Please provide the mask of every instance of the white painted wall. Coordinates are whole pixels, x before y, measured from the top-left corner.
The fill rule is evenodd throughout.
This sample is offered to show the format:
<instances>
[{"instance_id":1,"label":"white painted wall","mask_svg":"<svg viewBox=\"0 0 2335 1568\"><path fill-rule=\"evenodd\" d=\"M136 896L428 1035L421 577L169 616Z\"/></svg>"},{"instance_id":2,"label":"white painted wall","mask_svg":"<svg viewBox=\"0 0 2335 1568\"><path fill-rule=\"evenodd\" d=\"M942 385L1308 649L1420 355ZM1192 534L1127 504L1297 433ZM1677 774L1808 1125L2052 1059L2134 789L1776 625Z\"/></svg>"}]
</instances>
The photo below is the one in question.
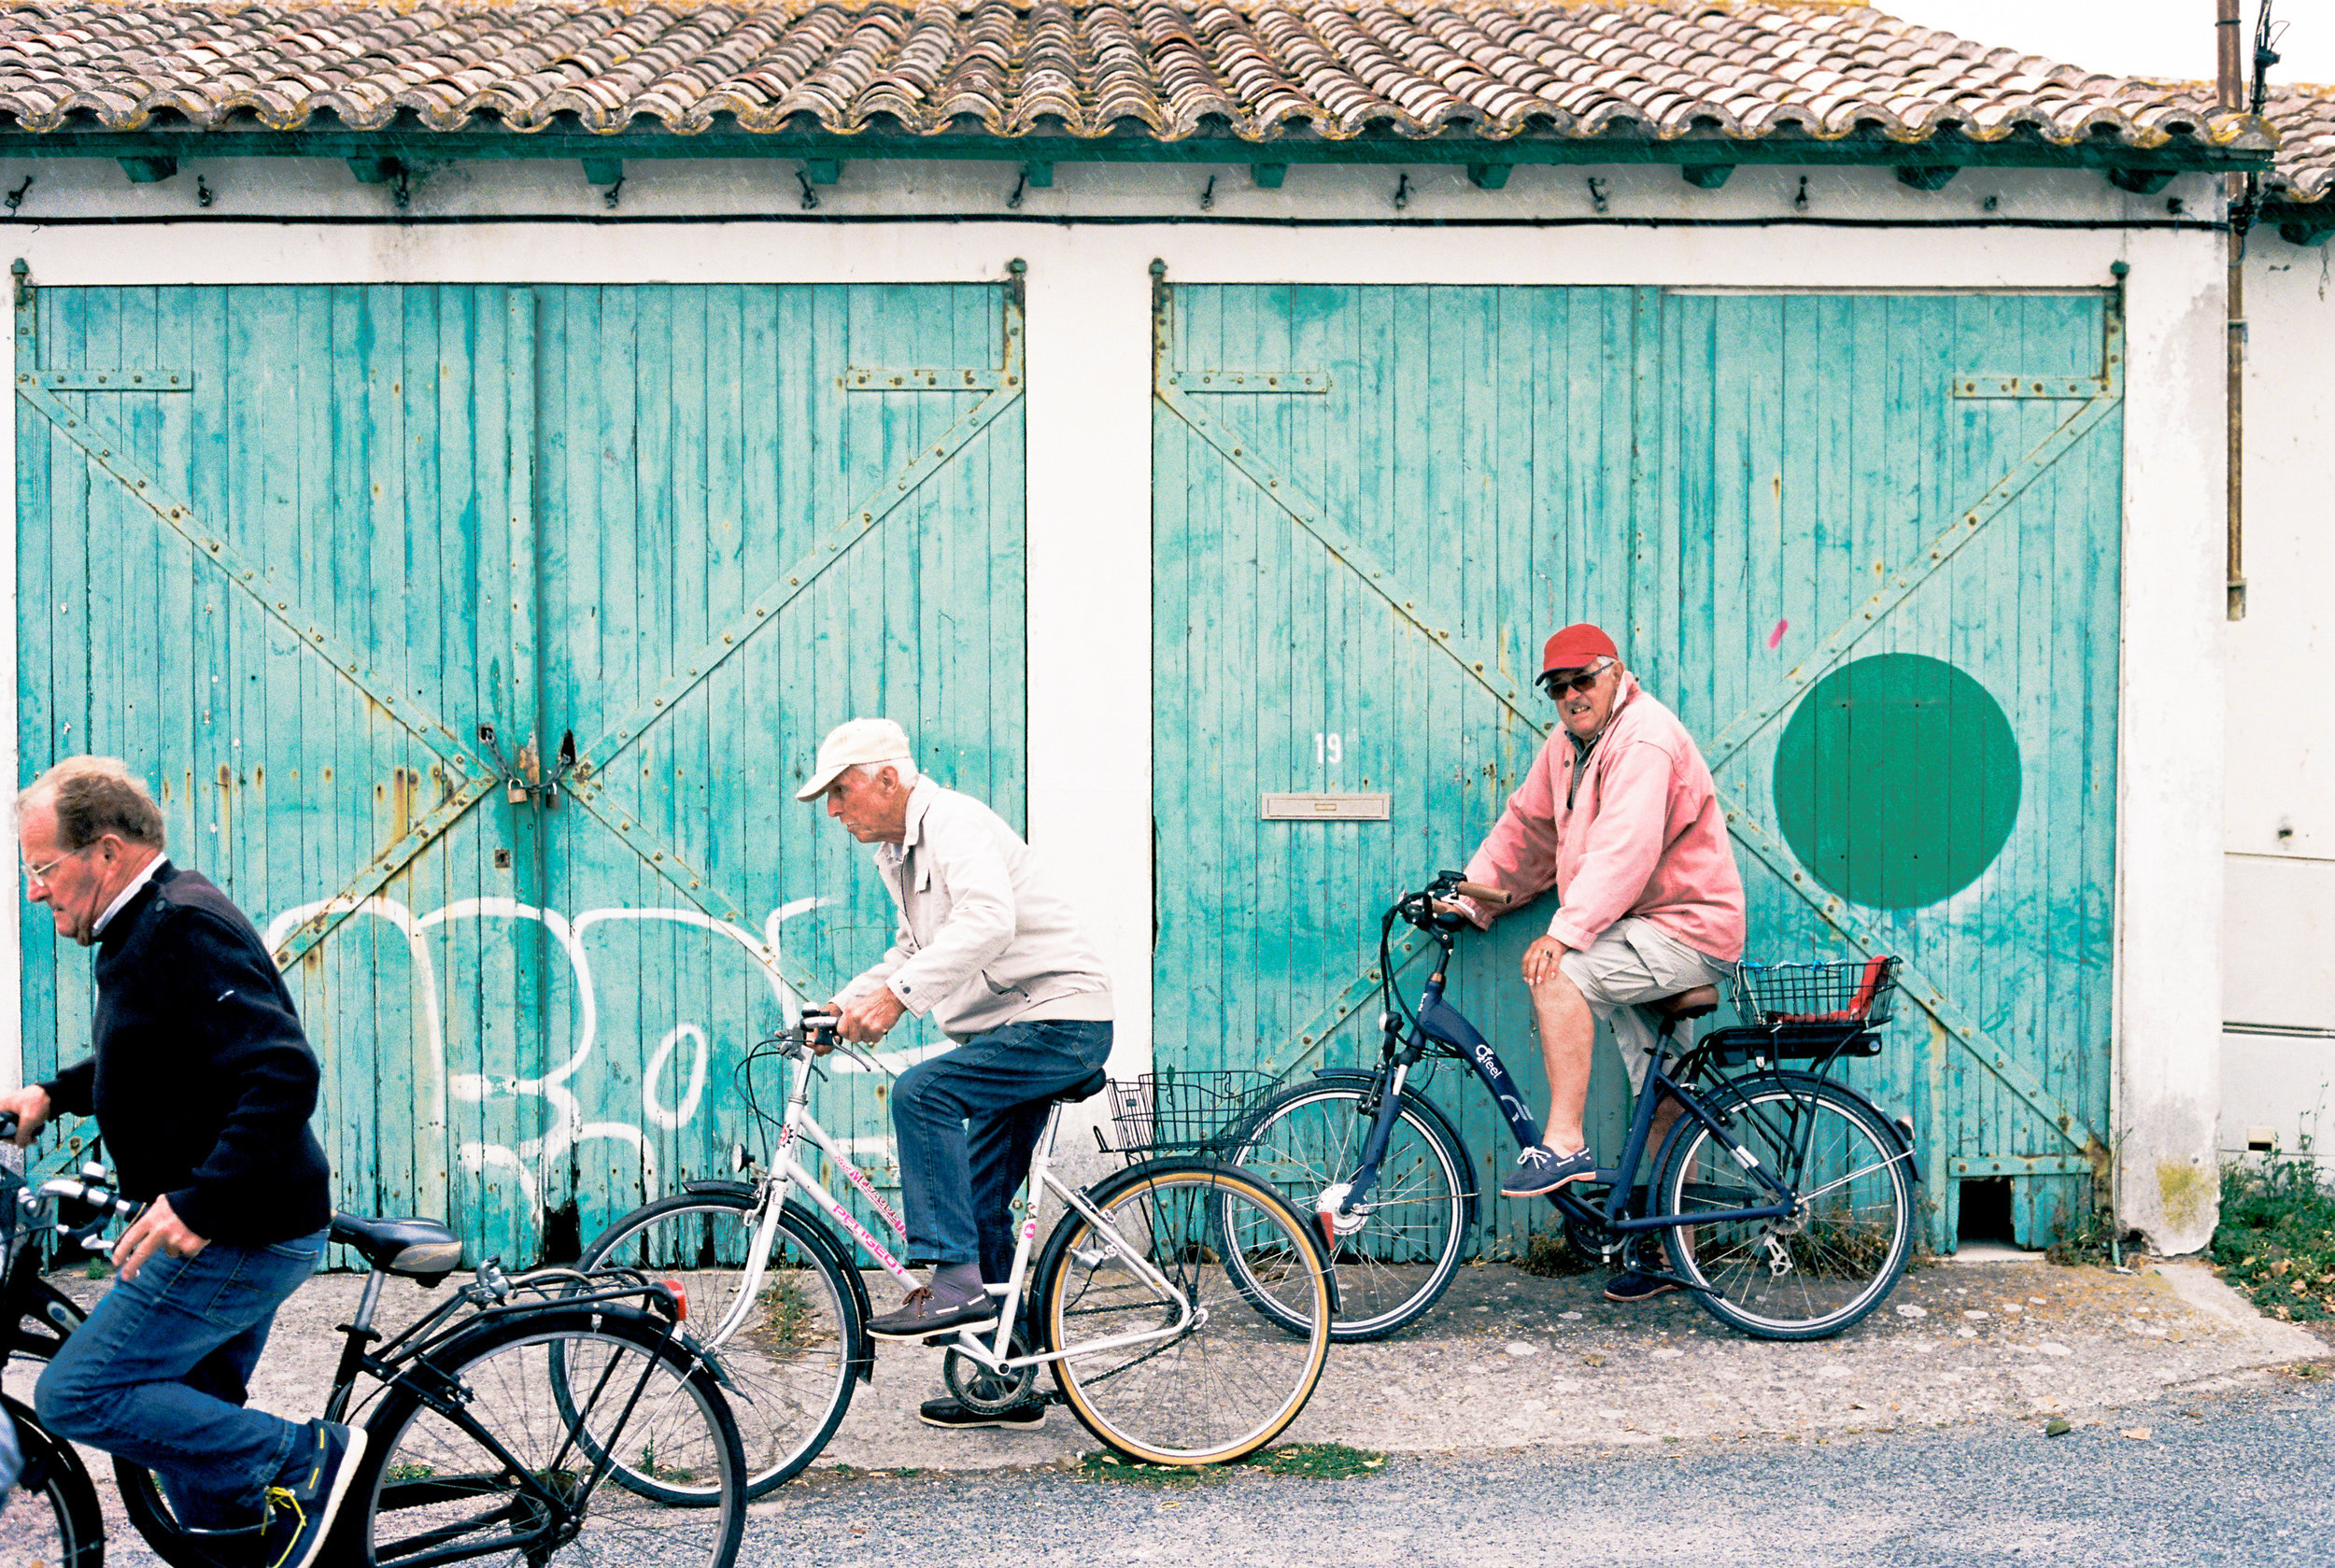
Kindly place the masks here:
<instances>
[{"instance_id":1,"label":"white painted wall","mask_svg":"<svg viewBox=\"0 0 2335 1568\"><path fill-rule=\"evenodd\" d=\"M2208 183L2186 178L2155 199L2125 196L2093 176L1970 171L1937 196L1911 192L1882 171L1800 171L1745 168L1719 192L1696 191L1665 168L1521 170L1503 192L1476 191L1458 170L1293 169L1283 191L1257 191L1243 169L1065 167L1010 212L1011 164L855 165L805 213L788 164L634 168L612 214L573 164L514 162L450 167L420 181L400 223L385 190L358 187L336 162L191 165L164 185L129 188L110 162L0 162L0 192L35 177L7 237L41 284L369 281L944 281L999 277L1012 257L1028 261L1029 807L1034 842L1058 865L1095 928L1124 1000L1115 1071L1137 1069L1150 1057L1150 530L1149 262L1181 281L1660 285L1868 290L2093 288L2129 261L2130 372L2127 403L2126 687L2120 779L2117 1109L2126 1214L2163 1251L2201 1246L2214 1218L2170 1172L2211 1172L2219 1079L2220 933L2196 912L2222 906L2221 751L2195 741L2224 711L2220 590L2220 248L2208 231L2079 226L2168 220L2168 201L2210 206ZM0 685L0 736L14 738L12 679ZM1680 228L1709 218L1776 226Z\"/></svg>"},{"instance_id":2,"label":"white painted wall","mask_svg":"<svg viewBox=\"0 0 2335 1568\"><path fill-rule=\"evenodd\" d=\"M2335 1151L2335 703L2326 679L2335 652L2335 491L2328 475L2335 446L2335 249L2294 247L2266 229L2251 238L2245 288L2249 328L2244 553L2249 614L2228 631L2228 891L2223 921L2227 960L2223 1017L2229 1022L2219 1145L2227 1154L2245 1150L2252 1131L2268 1128L2285 1151L2313 1146L2326 1162Z\"/></svg>"}]
</instances>

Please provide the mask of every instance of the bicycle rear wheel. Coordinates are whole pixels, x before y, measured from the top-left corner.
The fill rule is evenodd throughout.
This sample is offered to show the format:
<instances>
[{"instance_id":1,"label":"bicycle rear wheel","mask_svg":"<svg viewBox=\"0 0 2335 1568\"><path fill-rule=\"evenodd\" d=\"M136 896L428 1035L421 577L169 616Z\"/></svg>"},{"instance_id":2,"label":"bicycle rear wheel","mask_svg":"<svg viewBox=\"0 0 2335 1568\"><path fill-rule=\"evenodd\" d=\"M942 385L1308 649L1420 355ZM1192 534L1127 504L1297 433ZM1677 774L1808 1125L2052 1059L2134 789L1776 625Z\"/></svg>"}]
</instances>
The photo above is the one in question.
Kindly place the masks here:
<instances>
[{"instance_id":1,"label":"bicycle rear wheel","mask_svg":"<svg viewBox=\"0 0 2335 1568\"><path fill-rule=\"evenodd\" d=\"M1036 1293L1046 1347L1074 1352L1054 1365L1056 1383L1074 1414L1102 1441L1129 1457L1158 1464L1195 1465L1237 1460L1274 1438L1298 1416L1318 1382L1328 1349L1335 1301L1329 1272L1306 1220L1270 1187L1234 1167L1204 1162L1161 1161L1127 1169L1086 1194L1103 1225L1073 1208L1056 1226L1040 1268ZM1130 1259L1143 1259L1163 1277L1170 1294L1146 1278ZM1252 1308L1260 1291L1276 1304L1270 1318ZM1140 1342L1111 1346L1110 1339L1139 1335ZM1238 1278L1227 1260L1242 1260Z\"/></svg>"},{"instance_id":2,"label":"bicycle rear wheel","mask_svg":"<svg viewBox=\"0 0 2335 1568\"><path fill-rule=\"evenodd\" d=\"M814 1234L817 1222L782 1210L753 1308L728 1340L705 1345L726 1377L746 1459L749 1495L758 1497L800 1472L821 1451L847 1412L854 1391L853 1350L861 1328L856 1298ZM622 1217L587 1249L580 1266L587 1270L616 1266L637 1269L653 1278L677 1278L688 1291L692 1327L710 1337L728 1318L743 1280L758 1203L742 1192L680 1194L645 1205ZM669 1501L686 1500L653 1478L627 1471L624 1480Z\"/></svg>"},{"instance_id":3,"label":"bicycle rear wheel","mask_svg":"<svg viewBox=\"0 0 2335 1568\"><path fill-rule=\"evenodd\" d=\"M1449 1287L1463 1253L1473 1208L1468 1155L1449 1136L1436 1112L1407 1091L1366 1212L1340 1224L1332 1256L1338 1302L1331 1336L1339 1343L1376 1340L1415 1321L1428 1311ZM1353 1176L1373 1124L1364 1111L1368 1091L1365 1084L1326 1081L1298 1086L1271 1099L1241 1136L1230 1161L1262 1178L1318 1227L1317 1200L1324 1190ZM1255 1305L1279 1321L1270 1293L1259 1293Z\"/></svg>"},{"instance_id":4,"label":"bicycle rear wheel","mask_svg":"<svg viewBox=\"0 0 2335 1568\"><path fill-rule=\"evenodd\" d=\"M553 1307L484 1321L417 1361L389 1386L367 1421L366 1470L356 1480L346 1522L372 1564L425 1561L590 1568L611 1563L659 1568L730 1568L743 1535L746 1480L734 1421L714 1375L659 1323L643 1313L605 1306ZM670 1506L622 1483L610 1462L620 1453L628 1465L684 1490L699 1506ZM554 1377L563 1379L568 1397L554 1396Z\"/></svg>"},{"instance_id":5,"label":"bicycle rear wheel","mask_svg":"<svg viewBox=\"0 0 2335 1568\"><path fill-rule=\"evenodd\" d=\"M98 1496L92 1482L71 1445L56 1438L36 1423L30 1410L12 1398L0 1398L0 1420L13 1420L24 1467L14 1490L0 1507L0 1568L102 1568L103 1527Z\"/></svg>"},{"instance_id":6,"label":"bicycle rear wheel","mask_svg":"<svg viewBox=\"0 0 2335 1568\"><path fill-rule=\"evenodd\" d=\"M1910 1161L1894 1135L1861 1100L1811 1075L1774 1074L1715 1092L1705 1104L1729 1121L1732 1137L1797 1194L1796 1211L1783 1219L1705 1222L1663 1232L1671 1270L1709 1289L1695 1297L1718 1320L1756 1337L1795 1340L1827 1337L1855 1323L1886 1298L1904 1268L1914 1234ZM1656 1194L1657 1213L1682 1215L1767 1206L1772 1195L1751 1177L1730 1142L1691 1119L1681 1123L1666 1149Z\"/></svg>"}]
</instances>

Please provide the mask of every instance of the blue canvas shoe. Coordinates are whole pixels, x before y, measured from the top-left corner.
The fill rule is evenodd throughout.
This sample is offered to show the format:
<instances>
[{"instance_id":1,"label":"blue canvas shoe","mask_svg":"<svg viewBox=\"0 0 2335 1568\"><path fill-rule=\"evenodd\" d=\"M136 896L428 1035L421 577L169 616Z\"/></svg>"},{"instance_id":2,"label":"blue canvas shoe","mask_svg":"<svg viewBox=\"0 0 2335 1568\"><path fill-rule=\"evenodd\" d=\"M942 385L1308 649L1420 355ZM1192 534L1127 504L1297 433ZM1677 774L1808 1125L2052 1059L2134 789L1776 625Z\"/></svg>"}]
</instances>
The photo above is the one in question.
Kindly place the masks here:
<instances>
[{"instance_id":1,"label":"blue canvas shoe","mask_svg":"<svg viewBox=\"0 0 2335 1568\"><path fill-rule=\"evenodd\" d=\"M1501 1195L1510 1197L1541 1197L1566 1184L1594 1177L1596 1168L1594 1155L1587 1147L1561 1156L1544 1144L1535 1144L1521 1151L1516 1169L1500 1188Z\"/></svg>"},{"instance_id":2,"label":"blue canvas shoe","mask_svg":"<svg viewBox=\"0 0 2335 1568\"><path fill-rule=\"evenodd\" d=\"M310 1568L321 1553L334 1520L357 1474L367 1445L363 1430L318 1420L311 1422L292 1462L266 1492L267 1514L261 1531L258 1559L261 1568Z\"/></svg>"}]
</instances>

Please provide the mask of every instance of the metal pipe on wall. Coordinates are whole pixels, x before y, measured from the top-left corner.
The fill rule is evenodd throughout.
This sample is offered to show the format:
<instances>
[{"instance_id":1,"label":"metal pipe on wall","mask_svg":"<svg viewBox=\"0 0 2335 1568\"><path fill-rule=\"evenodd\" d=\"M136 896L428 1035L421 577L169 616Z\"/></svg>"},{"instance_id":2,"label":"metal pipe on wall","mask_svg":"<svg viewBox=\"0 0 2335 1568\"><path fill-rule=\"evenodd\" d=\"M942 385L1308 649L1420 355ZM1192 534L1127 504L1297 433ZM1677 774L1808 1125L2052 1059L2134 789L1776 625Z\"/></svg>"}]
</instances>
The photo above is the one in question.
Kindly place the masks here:
<instances>
[{"instance_id":1,"label":"metal pipe on wall","mask_svg":"<svg viewBox=\"0 0 2335 1568\"><path fill-rule=\"evenodd\" d=\"M2243 569L2243 384L2246 333L2243 267L2246 236L2242 222L2232 221L2228 236L2227 316L2227 475L2226 527L2227 616L2234 622L2245 614L2245 584ZM2216 0L2217 103L2222 110L2235 112L2246 107L2243 43L2242 0ZM2227 207L2234 219L2242 210L2247 196L2247 180L2243 175L2226 176Z\"/></svg>"}]
</instances>

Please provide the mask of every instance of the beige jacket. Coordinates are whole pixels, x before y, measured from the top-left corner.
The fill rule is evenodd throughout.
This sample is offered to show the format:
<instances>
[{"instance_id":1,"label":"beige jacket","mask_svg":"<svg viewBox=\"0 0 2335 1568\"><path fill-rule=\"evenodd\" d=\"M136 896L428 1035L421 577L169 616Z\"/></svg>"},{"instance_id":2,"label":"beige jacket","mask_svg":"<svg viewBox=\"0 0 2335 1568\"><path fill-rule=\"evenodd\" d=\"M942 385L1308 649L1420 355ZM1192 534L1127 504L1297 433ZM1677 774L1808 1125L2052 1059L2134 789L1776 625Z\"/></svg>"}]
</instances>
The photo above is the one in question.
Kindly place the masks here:
<instances>
[{"instance_id":1,"label":"beige jacket","mask_svg":"<svg viewBox=\"0 0 2335 1568\"><path fill-rule=\"evenodd\" d=\"M1052 1019L1109 1020L1113 1016L1110 982L1095 946L1081 932L1073 909L1042 874L1026 842L993 811L969 797L920 777L911 791L902 844L875 844L874 862L900 914L894 944L880 962L846 985L838 1000L851 1002L886 985L908 1010L960 1040L1010 1023Z\"/></svg>"}]
</instances>

